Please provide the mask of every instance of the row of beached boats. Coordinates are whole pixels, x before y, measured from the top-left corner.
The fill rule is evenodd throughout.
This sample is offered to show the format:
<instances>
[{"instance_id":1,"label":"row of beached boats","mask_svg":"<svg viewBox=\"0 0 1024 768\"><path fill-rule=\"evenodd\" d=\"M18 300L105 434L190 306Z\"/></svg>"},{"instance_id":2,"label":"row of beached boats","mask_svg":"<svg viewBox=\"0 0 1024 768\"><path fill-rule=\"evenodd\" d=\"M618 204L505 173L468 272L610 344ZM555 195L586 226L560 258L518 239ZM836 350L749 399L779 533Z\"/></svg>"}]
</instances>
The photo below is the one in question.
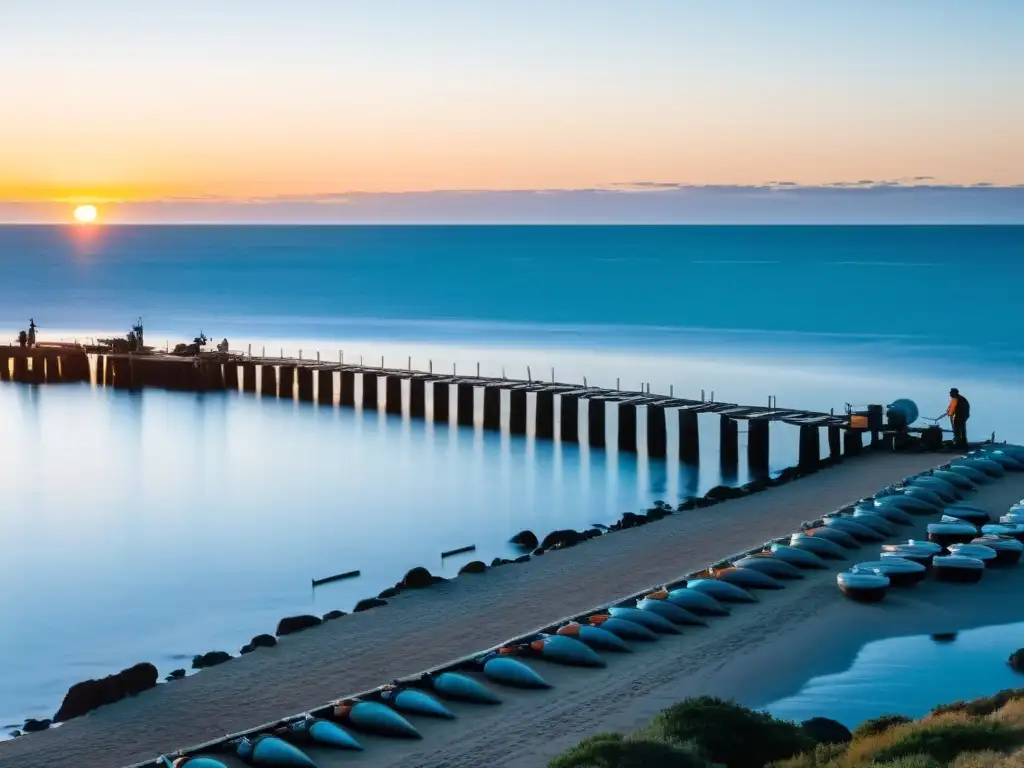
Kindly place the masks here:
<instances>
[{"instance_id":1,"label":"row of beached boats","mask_svg":"<svg viewBox=\"0 0 1024 768\"><path fill-rule=\"evenodd\" d=\"M755 591L783 589L786 581L804 579L804 571L829 569L830 561L845 560L850 550L892 538L900 526L913 525L915 516L942 513L941 521L928 527L929 540L883 545L878 560L859 564L837 577L843 593L857 600L880 600L889 587L919 582L932 570L939 579L977 580L986 565L1018 562L1024 549L1024 501L992 526L987 512L962 502L966 493L1011 471L1024 471L1024 448L1003 445L955 461L943 468L908 479L901 487L889 488L855 505L848 513L827 516L821 525L804 530L687 580L663 586L506 645L463 663L410 680L384 686L365 696L340 701L190 755L158 758L161 768L226 768L217 751L229 750L248 764L273 768L316 768L304 747L362 750L359 734L409 739L422 738L409 716L454 720L448 701L487 706L501 704L501 697L487 684L522 689L546 689L552 686L522 659L534 658L576 667L604 667L603 653L630 653L632 643L652 643L687 626L705 626L712 618L730 615L730 604L758 602Z\"/></svg>"}]
</instances>

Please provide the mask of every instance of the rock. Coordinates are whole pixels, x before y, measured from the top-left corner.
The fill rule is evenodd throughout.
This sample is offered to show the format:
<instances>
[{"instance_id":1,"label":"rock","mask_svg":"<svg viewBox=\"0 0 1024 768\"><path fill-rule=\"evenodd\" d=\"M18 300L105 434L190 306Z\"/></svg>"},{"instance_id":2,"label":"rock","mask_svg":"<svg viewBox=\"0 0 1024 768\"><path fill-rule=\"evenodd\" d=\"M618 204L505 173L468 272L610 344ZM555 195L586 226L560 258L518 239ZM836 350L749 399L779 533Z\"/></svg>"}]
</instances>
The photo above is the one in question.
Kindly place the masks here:
<instances>
[{"instance_id":1,"label":"rock","mask_svg":"<svg viewBox=\"0 0 1024 768\"><path fill-rule=\"evenodd\" d=\"M936 642L943 643L953 642L957 637L957 632L947 632L945 633L936 633L931 635L931 639Z\"/></svg>"},{"instance_id":2,"label":"rock","mask_svg":"<svg viewBox=\"0 0 1024 768\"><path fill-rule=\"evenodd\" d=\"M299 616L285 617L280 620L276 630L276 635L279 637L299 632L314 627L320 626L322 622L321 618L311 615L297 615Z\"/></svg>"},{"instance_id":3,"label":"rock","mask_svg":"<svg viewBox=\"0 0 1024 768\"><path fill-rule=\"evenodd\" d=\"M590 540L599 537L603 535L603 531L595 528L591 528L586 531L582 534L585 540Z\"/></svg>"},{"instance_id":4,"label":"rock","mask_svg":"<svg viewBox=\"0 0 1024 768\"><path fill-rule=\"evenodd\" d=\"M431 584L434 585L445 582L446 580L445 578L437 576L431 576Z\"/></svg>"},{"instance_id":5,"label":"rock","mask_svg":"<svg viewBox=\"0 0 1024 768\"><path fill-rule=\"evenodd\" d=\"M264 633L256 636L251 639L250 644L253 648L270 648L275 647L278 643L277 639L272 635Z\"/></svg>"},{"instance_id":6,"label":"rock","mask_svg":"<svg viewBox=\"0 0 1024 768\"><path fill-rule=\"evenodd\" d=\"M493 568L498 567L507 563L508 561L502 558L497 557L492 560L490 566Z\"/></svg>"},{"instance_id":7,"label":"rock","mask_svg":"<svg viewBox=\"0 0 1024 768\"><path fill-rule=\"evenodd\" d=\"M778 485L787 483L799 478L802 472L796 467L787 467L780 472L773 480L773 484Z\"/></svg>"},{"instance_id":8,"label":"rock","mask_svg":"<svg viewBox=\"0 0 1024 768\"><path fill-rule=\"evenodd\" d=\"M742 486L742 490L747 494L751 494L763 492L769 487L767 482L762 479L758 479L748 482Z\"/></svg>"},{"instance_id":9,"label":"rock","mask_svg":"<svg viewBox=\"0 0 1024 768\"><path fill-rule=\"evenodd\" d=\"M836 720L820 717L814 717L802 722L801 726L807 734L819 744L843 744L852 741L852 734L850 730Z\"/></svg>"},{"instance_id":10,"label":"rock","mask_svg":"<svg viewBox=\"0 0 1024 768\"><path fill-rule=\"evenodd\" d=\"M9 732L11 733L9 735L13 738L21 737L22 733L19 729L15 729Z\"/></svg>"},{"instance_id":11,"label":"rock","mask_svg":"<svg viewBox=\"0 0 1024 768\"><path fill-rule=\"evenodd\" d=\"M649 521L654 521L662 519L672 512L662 507L655 506L648 509L645 516L647 517Z\"/></svg>"},{"instance_id":12,"label":"rock","mask_svg":"<svg viewBox=\"0 0 1024 768\"><path fill-rule=\"evenodd\" d=\"M1024 673L1024 648L1021 648L1011 654L1008 660L1009 666L1017 672Z\"/></svg>"},{"instance_id":13,"label":"rock","mask_svg":"<svg viewBox=\"0 0 1024 768\"><path fill-rule=\"evenodd\" d=\"M241 656L252 652L256 649L250 644L246 644L241 647L239 652Z\"/></svg>"},{"instance_id":14,"label":"rock","mask_svg":"<svg viewBox=\"0 0 1024 768\"><path fill-rule=\"evenodd\" d=\"M149 663L140 663L113 675L97 680L88 680L73 685L66 694L53 722L63 722L86 713L98 707L118 701L128 696L135 695L156 685L158 675L156 667Z\"/></svg>"},{"instance_id":15,"label":"rock","mask_svg":"<svg viewBox=\"0 0 1024 768\"><path fill-rule=\"evenodd\" d=\"M221 664L229 660L233 657L226 652L220 651L213 651L200 655L194 656L192 663L192 669L203 669Z\"/></svg>"},{"instance_id":16,"label":"rock","mask_svg":"<svg viewBox=\"0 0 1024 768\"><path fill-rule=\"evenodd\" d=\"M382 607L388 604L385 600L378 598L366 598L358 602L352 612L360 612L372 609L378 607Z\"/></svg>"},{"instance_id":17,"label":"rock","mask_svg":"<svg viewBox=\"0 0 1024 768\"><path fill-rule=\"evenodd\" d=\"M170 672L165 678L166 681L169 682L176 680L183 679L186 675L186 669L177 669Z\"/></svg>"},{"instance_id":18,"label":"rock","mask_svg":"<svg viewBox=\"0 0 1024 768\"><path fill-rule=\"evenodd\" d=\"M646 524L648 521L646 516L640 515L630 512L625 512L619 522L614 525L612 529L621 530L631 528Z\"/></svg>"},{"instance_id":19,"label":"rock","mask_svg":"<svg viewBox=\"0 0 1024 768\"><path fill-rule=\"evenodd\" d=\"M578 531L568 529L554 531L548 534L541 544L541 548L546 550L551 549L562 549L574 546L584 540L582 535Z\"/></svg>"},{"instance_id":20,"label":"rock","mask_svg":"<svg viewBox=\"0 0 1024 768\"><path fill-rule=\"evenodd\" d=\"M403 589L420 589L428 587L434 583L431 573L425 567L415 567L407 572L401 582L399 583Z\"/></svg>"},{"instance_id":21,"label":"rock","mask_svg":"<svg viewBox=\"0 0 1024 768\"><path fill-rule=\"evenodd\" d=\"M695 497L688 497L677 505L676 510L680 512L687 511L697 508L698 504L697 505L698 499Z\"/></svg>"},{"instance_id":22,"label":"rock","mask_svg":"<svg viewBox=\"0 0 1024 768\"><path fill-rule=\"evenodd\" d=\"M40 732L49 728L52 720L46 719L39 720L30 718L26 720L21 730L24 733Z\"/></svg>"},{"instance_id":23,"label":"rock","mask_svg":"<svg viewBox=\"0 0 1024 768\"><path fill-rule=\"evenodd\" d=\"M346 616L347 614L346 612L339 610L333 610L324 614L322 618L322 622L327 622Z\"/></svg>"},{"instance_id":24,"label":"rock","mask_svg":"<svg viewBox=\"0 0 1024 768\"><path fill-rule=\"evenodd\" d=\"M472 561L461 567L457 575L470 574L481 574L486 572L487 566L481 561Z\"/></svg>"},{"instance_id":25,"label":"rock","mask_svg":"<svg viewBox=\"0 0 1024 768\"><path fill-rule=\"evenodd\" d=\"M399 587L391 587L383 590L376 596L380 599L388 599L396 597L400 594L401 590Z\"/></svg>"},{"instance_id":26,"label":"rock","mask_svg":"<svg viewBox=\"0 0 1024 768\"><path fill-rule=\"evenodd\" d=\"M511 538L509 542L525 549L535 549L540 545L537 537L531 530L523 530Z\"/></svg>"},{"instance_id":27,"label":"rock","mask_svg":"<svg viewBox=\"0 0 1024 768\"><path fill-rule=\"evenodd\" d=\"M525 554L516 558L511 562L519 564L525 563L530 561L531 557L529 554Z\"/></svg>"},{"instance_id":28,"label":"rock","mask_svg":"<svg viewBox=\"0 0 1024 768\"><path fill-rule=\"evenodd\" d=\"M705 498L718 502L740 498L746 495L746 492L739 488L721 485L711 488L705 495Z\"/></svg>"},{"instance_id":29,"label":"rock","mask_svg":"<svg viewBox=\"0 0 1024 768\"><path fill-rule=\"evenodd\" d=\"M540 556L544 555L545 551L543 548L538 547L538 548L533 551L532 554L534 556Z\"/></svg>"}]
</instances>

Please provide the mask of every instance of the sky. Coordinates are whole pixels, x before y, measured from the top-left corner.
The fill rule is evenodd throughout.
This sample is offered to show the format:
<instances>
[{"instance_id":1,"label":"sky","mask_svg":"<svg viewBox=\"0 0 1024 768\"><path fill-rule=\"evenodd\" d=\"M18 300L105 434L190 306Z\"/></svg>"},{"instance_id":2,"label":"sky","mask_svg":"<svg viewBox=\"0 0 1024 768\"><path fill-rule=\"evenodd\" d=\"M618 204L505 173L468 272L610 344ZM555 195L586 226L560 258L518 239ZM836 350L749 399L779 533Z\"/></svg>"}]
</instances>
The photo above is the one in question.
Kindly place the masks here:
<instances>
[{"instance_id":1,"label":"sky","mask_svg":"<svg viewBox=\"0 0 1024 768\"><path fill-rule=\"evenodd\" d=\"M67 220L75 203L96 202L106 221L448 219L583 218L689 219L731 195L721 215L778 218L778 185L801 188L785 215L866 218L896 210L879 202L878 187L924 187L897 196L905 216L1013 217L1024 176L1024 3L1006 0L285 0L31 0L0 0L0 221Z\"/></svg>"}]
</instances>

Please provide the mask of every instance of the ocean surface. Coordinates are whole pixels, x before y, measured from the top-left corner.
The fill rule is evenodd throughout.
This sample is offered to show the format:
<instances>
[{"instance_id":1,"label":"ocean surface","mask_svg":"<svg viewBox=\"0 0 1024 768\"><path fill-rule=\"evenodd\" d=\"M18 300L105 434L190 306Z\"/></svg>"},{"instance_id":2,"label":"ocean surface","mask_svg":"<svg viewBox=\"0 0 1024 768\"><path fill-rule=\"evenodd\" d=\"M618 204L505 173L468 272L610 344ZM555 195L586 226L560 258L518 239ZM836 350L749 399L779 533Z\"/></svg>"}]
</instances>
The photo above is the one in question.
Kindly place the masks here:
<instances>
[{"instance_id":1,"label":"ocean surface","mask_svg":"<svg viewBox=\"0 0 1024 768\"><path fill-rule=\"evenodd\" d=\"M1024 441L1020 286L1024 283L1024 227L205 227L0 227L0 338L11 338L34 317L43 339L87 339L126 332L139 315L145 320L147 343L162 347L205 334L238 350L417 368L576 382L735 402L821 410L912 397L927 417L942 414L952 385L972 399L971 435ZM146 660L168 673L209 649L233 651L285 615L345 608L395 582L414 564L450 577L468 560L510 555L509 536L526 527L538 532L610 522L659 498L672 502L720 483L714 418L701 420L702 462L696 473L669 462L426 422L233 394L130 393L80 386L32 388L0 385L0 531L0 725L52 715L70 684ZM772 466L778 470L796 460L796 431L777 424L772 433ZM361 577L312 590L309 579L358 568ZM441 562L440 551L471 544L477 552Z\"/></svg>"}]
</instances>

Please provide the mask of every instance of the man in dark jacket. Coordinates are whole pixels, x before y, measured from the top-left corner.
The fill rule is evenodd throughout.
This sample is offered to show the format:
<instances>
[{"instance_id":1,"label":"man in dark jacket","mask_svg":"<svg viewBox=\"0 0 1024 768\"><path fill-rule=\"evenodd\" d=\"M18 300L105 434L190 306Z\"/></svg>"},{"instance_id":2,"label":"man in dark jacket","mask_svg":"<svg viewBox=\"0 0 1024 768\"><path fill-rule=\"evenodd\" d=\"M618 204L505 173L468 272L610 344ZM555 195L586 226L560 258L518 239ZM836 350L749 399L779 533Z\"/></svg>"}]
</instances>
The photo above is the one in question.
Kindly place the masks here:
<instances>
[{"instance_id":1,"label":"man in dark jacket","mask_svg":"<svg viewBox=\"0 0 1024 768\"><path fill-rule=\"evenodd\" d=\"M966 430L966 423L970 415L970 402L961 394L957 388L952 388L949 393L951 399L946 414L951 419L954 442L957 448L967 449L968 445Z\"/></svg>"}]
</instances>

